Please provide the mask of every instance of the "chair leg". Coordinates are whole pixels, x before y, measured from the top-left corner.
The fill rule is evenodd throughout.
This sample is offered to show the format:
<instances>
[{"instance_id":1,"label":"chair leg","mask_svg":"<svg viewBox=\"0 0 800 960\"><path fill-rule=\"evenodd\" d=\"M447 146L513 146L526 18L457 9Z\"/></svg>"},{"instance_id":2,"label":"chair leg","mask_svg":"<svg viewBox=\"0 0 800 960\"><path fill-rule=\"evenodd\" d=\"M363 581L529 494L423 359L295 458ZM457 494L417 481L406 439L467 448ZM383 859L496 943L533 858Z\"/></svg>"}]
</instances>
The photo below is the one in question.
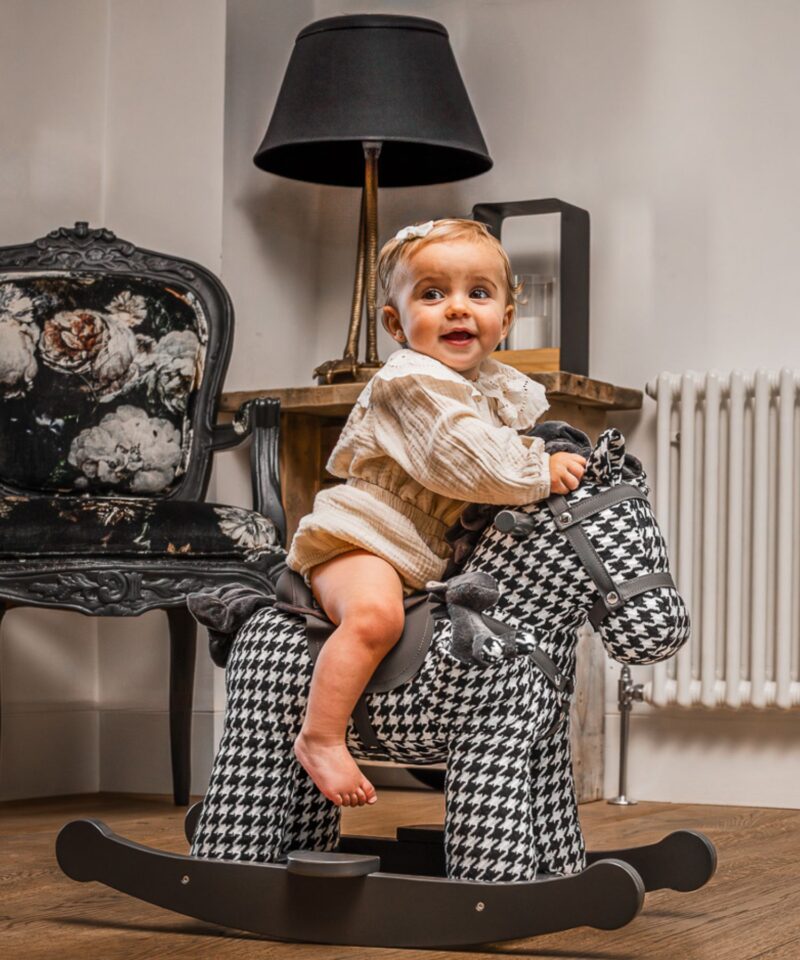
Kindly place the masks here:
<instances>
[{"instance_id":1,"label":"chair leg","mask_svg":"<svg viewBox=\"0 0 800 960\"><path fill-rule=\"evenodd\" d=\"M6 605L0 602L0 627L1 627L3 618L8 609ZM0 699L0 748L2 743L2 713L1 696ZM2 678L0 675L0 688ZM0 654L1 656L1 649Z\"/></svg>"},{"instance_id":2,"label":"chair leg","mask_svg":"<svg viewBox=\"0 0 800 960\"><path fill-rule=\"evenodd\" d=\"M196 647L196 623L185 606L166 609L169 622L171 651L170 666L170 733L174 800L176 805L186 806L189 802L191 775L191 730Z\"/></svg>"}]
</instances>

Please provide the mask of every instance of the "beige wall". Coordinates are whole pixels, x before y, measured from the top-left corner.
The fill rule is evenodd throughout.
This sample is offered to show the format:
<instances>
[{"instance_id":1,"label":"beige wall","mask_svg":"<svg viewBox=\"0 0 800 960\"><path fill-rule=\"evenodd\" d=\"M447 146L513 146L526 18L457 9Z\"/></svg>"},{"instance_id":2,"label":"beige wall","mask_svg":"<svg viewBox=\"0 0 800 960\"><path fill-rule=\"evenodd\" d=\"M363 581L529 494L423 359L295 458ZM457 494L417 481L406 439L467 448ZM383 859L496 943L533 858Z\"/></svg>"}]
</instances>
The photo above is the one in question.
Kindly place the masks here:
<instances>
[{"instance_id":1,"label":"beige wall","mask_svg":"<svg viewBox=\"0 0 800 960\"><path fill-rule=\"evenodd\" d=\"M0 245L23 242L80 219L100 220L103 161L107 8L105 0L76 0L68 5L47 0L4 0L0 33L2 76L0 110ZM99 784L97 688L97 622L77 614L17 608L6 615L2 627L0 682L2 686L2 744L0 748L0 799L95 790ZM48 50L48 56L32 55L31 38L36 38L37 51Z\"/></svg>"},{"instance_id":2,"label":"beige wall","mask_svg":"<svg viewBox=\"0 0 800 960\"><path fill-rule=\"evenodd\" d=\"M253 165L252 158L267 128L296 33L315 17L311 0L285 4L255 0L228 0L227 11L224 148L222 278L231 295L236 311L235 347L226 381L227 389L247 389L269 384L300 384L308 381L307 347L315 342L318 323L316 308L318 260L316 218L318 188L265 174ZM244 448L216 458L217 494L227 502L250 504L249 452Z\"/></svg>"},{"instance_id":3,"label":"beige wall","mask_svg":"<svg viewBox=\"0 0 800 960\"><path fill-rule=\"evenodd\" d=\"M257 171L250 161L268 120L296 31L315 18L365 10L425 15L445 23L496 166L489 174L457 184L381 193L381 236L411 221L446 214L467 214L476 201L557 196L592 212L591 374L637 388L661 370L798 365L800 337L794 317L800 274L793 268L800 220L800 194L795 187L800 118L797 110L799 5L792 0L410 0L398 3L254 0L70 0L7 1L0 51L19 79L20 97L2 96L2 160L0 242L11 243L87 215L141 244L181 252L219 270L235 301L238 326L228 388L307 383L314 364L340 353L349 309L358 191L293 183ZM168 789L163 629L157 618L101 625L99 654L90 620L14 610L4 631L4 676L24 677L25 704L51 698L66 711L74 703L100 704L100 714L86 710L87 736L98 739L97 766L79 779L122 789ZM795 715L650 712L637 706L630 792L641 797L796 805L800 781ZM201 658L198 689L197 786L205 775L222 704L220 681ZM215 497L225 502L250 502L245 454L228 454L218 462ZM647 399L643 412L614 418L651 472L654 466L654 405ZM13 728L5 731L1 775L17 791L48 792L16 747ZM26 46L33 34L49 56L31 57ZM130 648L140 643L141 661L131 666ZM12 721L33 738L36 723ZM615 711L609 698L608 729L615 733ZM614 792L612 755L607 790ZM67 772L57 782L72 790ZM75 662L81 680L68 677ZM80 747L68 755L80 764Z\"/></svg>"},{"instance_id":4,"label":"beige wall","mask_svg":"<svg viewBox=\"0 0 800 960\"><path fill-rule=\"evenodd\" d=\"M146 248L175 252L220 274L222 259L222 219L225 70L225 0L110 0L107 51L103 210L103 222L120 235ZM105 790L169 792L171 783L167 708L169 649L166 615L153 611L140 618L105 618L99 626L98 677L100 787ZM205 653L205 636L201 633L195 691L194 744L199 748L194 768L201 788L209 769L214 723L214 675Z\"/></svg>"}]
</instances>

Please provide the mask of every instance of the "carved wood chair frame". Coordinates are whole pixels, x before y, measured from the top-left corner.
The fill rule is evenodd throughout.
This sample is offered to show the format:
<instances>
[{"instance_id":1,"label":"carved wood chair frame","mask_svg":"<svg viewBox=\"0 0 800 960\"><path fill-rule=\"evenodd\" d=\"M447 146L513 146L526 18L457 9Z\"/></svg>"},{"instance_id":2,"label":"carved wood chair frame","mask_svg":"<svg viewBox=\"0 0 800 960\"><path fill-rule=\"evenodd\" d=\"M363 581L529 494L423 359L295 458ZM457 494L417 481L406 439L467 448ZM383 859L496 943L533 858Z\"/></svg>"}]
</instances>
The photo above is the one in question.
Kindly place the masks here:
<instances>
[{"instance_id":1,"label":"carved wood chair frame","mask_svg":"<svg viewBox=\"0 0 800 960\"><path fill-rule=\"evenodd\" d=\"M162 497L200 502L206 495L214 452L234 447L250 435L254 509L273 520L282 544L285 537L285 520L279 494L278 463L279 402L274 400L256 400L243 405L231 424L216 425L219 395L230 356L233 333L233 310L229 296L219 280L202 266L187 260L136 247L106 229L90 229L86 222L77 222L74 228L60 228L31 243L0 248L0 280L5 272L23 274L52 269L118 275L177 282L191 288L203 306L209 326L203 378L193 401L191 449L183 476ZM13 606L51 607L76 611L93 616L135 616L151 609L165 609L169 625L171 654L170 659L169 704L174 802L185 805L189 802L191 723L197 625L185 607L188 593L234 583L272 590L271 567L283 554L259 564L199 558L144 555L140 558L92 556L0 559L0 619ZM37 491L21 490L0 480L0 496L37 496Z\"/></svg>"}]
</instances>

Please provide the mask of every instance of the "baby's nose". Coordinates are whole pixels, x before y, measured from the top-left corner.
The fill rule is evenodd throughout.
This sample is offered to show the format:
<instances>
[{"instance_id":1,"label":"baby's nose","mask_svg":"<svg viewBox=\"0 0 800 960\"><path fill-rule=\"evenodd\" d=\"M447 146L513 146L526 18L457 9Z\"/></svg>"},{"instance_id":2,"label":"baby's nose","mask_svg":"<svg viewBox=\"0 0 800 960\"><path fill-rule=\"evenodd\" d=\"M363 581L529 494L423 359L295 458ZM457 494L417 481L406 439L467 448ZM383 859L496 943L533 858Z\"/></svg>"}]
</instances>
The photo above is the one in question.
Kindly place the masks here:
<instances>
[{"instance_id":1,"label":"baby's nose","mask_svg":"<svg viewBox=\"0 0 800 960\"><path fill-rule=\"evenodd\" d=\"M455 294L450 297L448 305L448 314L457 315L462 315L469 312L469 299L460 294Z\"/></svg>"}]
</instances>

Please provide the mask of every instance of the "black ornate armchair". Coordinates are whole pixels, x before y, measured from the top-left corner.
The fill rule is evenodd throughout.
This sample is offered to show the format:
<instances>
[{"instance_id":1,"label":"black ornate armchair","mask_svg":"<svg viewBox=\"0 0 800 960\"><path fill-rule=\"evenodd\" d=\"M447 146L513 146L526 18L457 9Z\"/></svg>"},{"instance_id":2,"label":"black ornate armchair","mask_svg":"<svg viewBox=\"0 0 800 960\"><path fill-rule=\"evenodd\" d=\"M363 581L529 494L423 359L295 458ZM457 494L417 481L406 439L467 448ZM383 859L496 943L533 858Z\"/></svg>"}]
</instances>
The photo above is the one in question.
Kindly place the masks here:
<instances>
[{"instance_id":1,"label":"black ornate armchair","mask_svg":"<svg viewBox=\"0 0 800 960\"><path fill-rule=\"evenodd\" d=\"M30 244L0 248L0 620L9 607L21 605L59 607L97 616L130 616L158 607L167 611L171 641L170 725L175 803L186 804L189 798L191 719L196 627L184 604L188 593L233 582L270 588L284 556L285 521L278 493L278 401L257 401L242 408L231 425L215 425L216 407L232 344L233 314L230 299L218 279L196 263L134 247L107 230L77 223L74 229L61 228ZM234 446L252 433L254 510L203 502L214 452Z\"/></svg>"}]
</instances>

